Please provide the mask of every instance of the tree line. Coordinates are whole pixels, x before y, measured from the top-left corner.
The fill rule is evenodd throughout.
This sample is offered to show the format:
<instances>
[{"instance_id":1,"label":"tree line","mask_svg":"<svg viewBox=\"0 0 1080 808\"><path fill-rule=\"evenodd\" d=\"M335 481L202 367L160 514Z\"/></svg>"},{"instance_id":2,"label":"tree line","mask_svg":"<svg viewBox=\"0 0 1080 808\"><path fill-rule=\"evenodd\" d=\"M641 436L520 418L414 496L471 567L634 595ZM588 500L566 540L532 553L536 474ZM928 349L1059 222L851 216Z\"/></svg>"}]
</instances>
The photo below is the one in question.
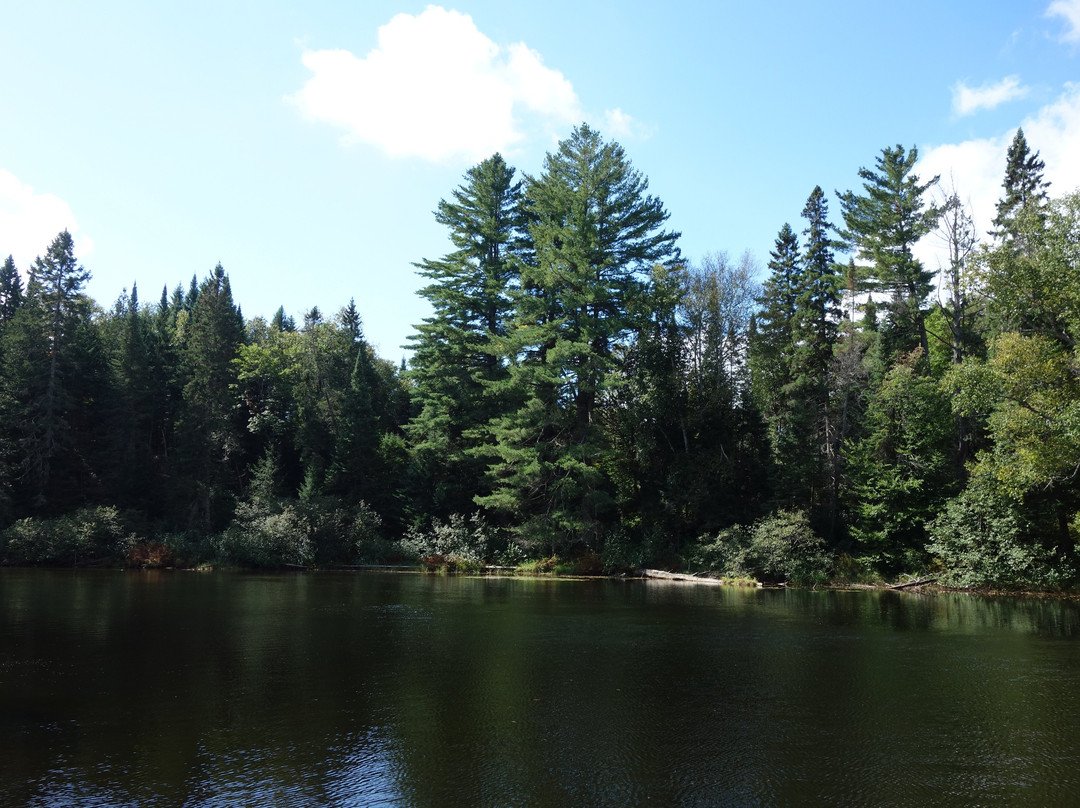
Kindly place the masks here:
<instances>
[{"instance_id":1,"label":"tree line","mask_svg":"<svg viewBox=\"0 0 1080 808\"><path fill-rule=\"evenodd\" d=\"M1008 152L1003 189L990 232L980 232L957 191L916 175L917 149L891 146L858 172L861 187L837 193L839 219L820 186L811 191L796 223L780 227L764 276L751 254L684 259L664 206L619 146L583 124L548 155L538 176L521 176L497 154L470 169L435 212L454 249L416 263L432 313L415 327L408 366L380 359L366 342L355 302L326 317L315 307L297 324L281 307L271 320L243 317L222 266L147 305L126 291L107 312L84 295L88 278L65 231L29 269L25 288L10 256L0 273L0 556L11 562L70 562L74 556L303 565L430 558L507 563L561 559L582 569L616 570L661 565L791 581L848 580L933 572L960 586L1065 587L1075 583L1080 457L1080 194L1050 198L1042 160L1018 130ZM935 272L915 256L923 238L940 238L949 261Z\"/></svg>"}]
</instances>

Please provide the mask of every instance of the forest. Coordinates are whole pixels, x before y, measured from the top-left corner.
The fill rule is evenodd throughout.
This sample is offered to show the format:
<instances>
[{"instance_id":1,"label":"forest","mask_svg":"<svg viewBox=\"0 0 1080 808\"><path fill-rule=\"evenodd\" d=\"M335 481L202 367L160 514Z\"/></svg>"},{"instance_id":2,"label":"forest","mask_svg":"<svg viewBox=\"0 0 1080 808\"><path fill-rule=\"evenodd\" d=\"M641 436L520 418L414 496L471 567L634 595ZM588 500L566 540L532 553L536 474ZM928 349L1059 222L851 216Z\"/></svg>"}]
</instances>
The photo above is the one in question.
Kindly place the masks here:
<instances>
[{"instance_id":1,"label":"forest","mask_svg":"<svg viewBox=\"0 0 1080 808\"><path fill-rule=\"evenodd\" d=\"M1080 525L1080 191L1051 196L1043 162L1019 129L1009 148L992 230L978 231L960 190L916 173L917 149L886 146L831 209L820 186L779 230L767 264L722 253L684 260L666 209L620 146L583 124L548 154L538 177L521 175L497 154L471 168L434 210L453 251L415 262L432 314L414 327L407 364L379 358L365 339L360 308L353 299L336 311L245 318L221 265L146 302L134 286L106 309L85 294L88 278L66 230L27 268L7 259L0 271L0 563L285 566L431 563L466 569L491 564L529 569L618 574L649 566L792 584L880 582L927 575L955 587L1068 590L1080 583L1076 545ZM913 248L926 237L947 247L946 266L924 267Z\"/></svg>"}]
</instances>

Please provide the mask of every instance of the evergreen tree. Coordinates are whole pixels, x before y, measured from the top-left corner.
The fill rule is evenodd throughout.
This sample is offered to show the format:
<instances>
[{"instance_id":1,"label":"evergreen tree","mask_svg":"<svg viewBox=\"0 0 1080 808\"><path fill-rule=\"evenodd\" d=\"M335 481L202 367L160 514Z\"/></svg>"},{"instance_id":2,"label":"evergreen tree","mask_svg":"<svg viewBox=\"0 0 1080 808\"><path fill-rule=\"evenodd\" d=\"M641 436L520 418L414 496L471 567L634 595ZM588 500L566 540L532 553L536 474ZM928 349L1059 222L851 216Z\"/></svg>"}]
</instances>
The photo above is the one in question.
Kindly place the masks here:
<instances>
[{"instance_id":1,"label":"evergreen tree","mask_svg":"<svg viewBox=\"0 0 1080 808\"><path fill-rule=\"evenodd\" d=\"M1025 229L1019 225L1025 217L1032 217L1037 225L1045 225L1048 200L1047 188L1051 184L1043 179L1044 163L1039 157L1039 152L1031 153L1022 129L1018 128L1007 152L1005 177L1003 183L1005 194L997 203L995 216L992 222L995 228L990 234L1003 243L1023 250L1025 243Z\"/></svg>"},{"instance_id":2,"label":"evergreen tree","mask_svg":"<svg viewBox=\"0 0 1080 808\"><path fill-rule=\"evenodd\" d=\"M807 238L795 305L794 329L800 372L822 386L830 364L837 335L837 324L839 317L839 291L840 277L834 262L832 241L829 236L832 226L828 221L828 205L820 186L815 186L801 214L808 221L804 234Z\"/></svg>"},{"instance_id":3,"label":"evergreen tree","mask_svg":"<svg viewBox=\"0 0 1080 808\"><path fill-rule=\"evenodd\" d=\"M364 337L361 317L355 305L355 300L350 298L349 304L340 311L338 318L339 324L351 345L358 351L364 340Z\"/></svg>"},{"instance_id":4,"label":"evergreen tree","mask_svg":"<svg viewBox=\"0 0 1080 808\"><path fill-rule=\"evenodd\" d=\"M802 212L807 222L805 251L795 317L795 365L792 382L803 407L807 407L806 420L810 428L810 447L820 447L814 465L814 501L810 504L826 514L829 537L833 536L839 505L840 461L840 436L831 398L829 379L837 338L837 325L840 315L840 275L834 261L827 202L820 186L815 186Z\"/></svg>"},{"instance_id":5,"label":"evergreen tree","mask_svg":"<svg viewBox=\"0 0 1080 808\"><path fill-rule=\"evenodd\" d=\"M271 328L279 332L291 332L296 330L295 319L285 313L284 306L280 306L275 313L270 325Z\"/></svg>"},{"instance_id":6,"label":"evergreen tree","mask_svg":"<svg viewBox=\"0 0 1080 808\"><path fill-rule=\"evenodd\" d=\"M31 268L27 291L44 333L46 354L43 358L43 388L30 402L32 414L27 424L31 429L25 444L28 476L34 483L36 501L43 505L50 487L58 494L52 477L55 460L68 461L68 465L81 465L80 458L75 457L72 418L80 402L80 387L87 379L80 371L82 345L78 341L80 335L88 335L91 303L82 291L91 274L77 263L74 253L74 241L66 229L53 240L44 257L37 257Z\"/></svg>"},{"instance_id":7,"label":"evergreen tree","mask_svg":"<svg viewBox=\"0 0 1080 808\"><path fill-rule=\"evenodd\" d=\"M786 507L811 508L833 525L837 502L837 482L839 474L839 435L828 382L837 338L840 275L834 262L826 199L820 187L814 188L801 214L807 221L805 250L800 253L797 238L788 224L781 229L770 264L771 274L764 287L753 350L755 394L767 423L776 462L773 487L778 501Z\"/></svg>"},{"instance_id":8,"label":"evergreen tree","mask_svg":"<svg viewBox=\"0 0 1080 808\"><path fill-rule=\"evenodd\" d=\"M0 329L13 318L15 313L22 304L24 296L22 286L21 279L12 257L9 255L0 268Z\"/></svg>"},{"instance_id":9,"label":"evergreen tree","mask_svg":"<svg viewBox=\"0 0 1080 808\"><path fill-rule=\"evenodd\" d=\"M384 500L392 498L392 492L386 491L382 485L385 477L378 452L381 428L374 404L380 382L374 367L374 358L365 344L357 352L349 385L342 399L340 427L337 431L332 464L330 468L328 488L351 503L366 501L380 513L385 510Z\"/></svg>"},{"instance_id":10,"label":"evergreen tree","mask_svg":"<svg viewBox=\"0 0 1080 808\"><path fill-rule=\"evenodd\" d=\"M112 393L109 458L110 475L117 503L145 511L154 510L157 491L154 486L156 450L160 448L160 432L163 422L160 406L166 395L167 375L162 373L157 361L155 341L148 312L139 306L137 287L134 283L130 297L119 301L113 318L118 326L111 347Z\"/></svg>"},{"instance_id":11,"label":"evergreen tree","mask_svg":"<svg viewBox=\"0 0 1080 808\"><path fill-rule=\"evenodd\" d=\"M492 341L504 338L512 308L511 294L527 252L521 181L515 181L515 171L497 154L470 169L450 200L441 200L434 217L447 228L455 250L440 260L423 260L416 266L431 283L419 292L433 306L433 314L417 327L409 374L415 386L414 401L418 409L407 430L413 444L418 515L434 515L444 519L472 508L472 497L485 489L483 482L484 461L471 453L478 445L477 431L506 407L505 388L497 387L508 371Z\"/></svg>"},{"instance_id":12,"label":"evergreen tree","mask_svg":"<svg viewBox=\"0 0 1080 808\"><path fill-rule=\"evenodd\" d=\"M765 417L771 421L781 418L789 406L787 391L791 382L791 360L794 354L794 325L799 287L801 283L801 259L798 237L789 224L785 223L778 234L768 267L770 274L763 285L755 325L755 335L751 343L752 378L754 394Z\"/></svg>"},{"instance_id":13,"label":"evergreen tree","mask_svg":"<svg viewBox=\"0 0 1080 808\"><path fill-rule=\"evenodd\" d=\"M648 183L630 164L619 144L603 142L597 132L582 124L545 159L544 174L528 181L527 196L536 262L523 266L513 326L501 342L509 371L509 385L522 403L517 409L492 421L492 495L478 498L479 504L518 516L523 537L553 547L577 539L591 545L598 539L613 501L602 470L608 457L606 438L596 419L623 353L643 327L650 292L646 270L655 263L678 258L675 233L660 229L669 217L660 200L646 194Z\"/></svg>"},{"instance_id":14,"label":"evergreen tree","mask_svg":"<svg viewBox=\"0 0 1080 808\"><path fill-rule=\"evenodd\" d=\"M210 275L197 288L189 321L186 326L182 357L186 381L183 390L183 412L181 418L181 439L187 477L192 487L189 503L194 524L208 531L220 526L230 495L238 490L244 464L241 455L241 410L236 405L234 390L237 382L236 358L244 339L244 324L240 313L233 301L229 280L219 263Z\"/></svg>"},{"instance_id":15,"label":"evergreen tree","mask_svg":"<svg viewBox=\"0 0 1080 808\"><path fill-rule=\"evenodd\" d=\"M913 253L914 245L935 227L939 211L933 205L927 207L923 197L927 190L938 182L937 176L922 184L912 171L918 158L917 148L907 150L898 144L894 149L886 147L876 161L876 170L861 168L858 175L864 182L861 196L849 191L839 195L846 229L842 234L860 258L871 262L870 272L878 288L888 294L888 335L892 350L906 353L916 346L929 353L922 305L932 289L933 274L925 269Z\"/></svg>"}]
</instances>

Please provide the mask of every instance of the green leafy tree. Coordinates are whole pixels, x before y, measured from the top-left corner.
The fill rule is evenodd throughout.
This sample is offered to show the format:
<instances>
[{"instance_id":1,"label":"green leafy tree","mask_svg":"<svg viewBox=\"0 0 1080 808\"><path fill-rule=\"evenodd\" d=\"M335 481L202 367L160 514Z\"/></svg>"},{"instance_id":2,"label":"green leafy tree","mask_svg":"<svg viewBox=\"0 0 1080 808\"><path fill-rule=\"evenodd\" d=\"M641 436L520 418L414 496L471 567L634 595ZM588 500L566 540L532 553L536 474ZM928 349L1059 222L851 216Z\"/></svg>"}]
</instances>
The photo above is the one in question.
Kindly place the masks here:
<instances>
[{"instance_id":1,"label":"green leafy tree","mask_svg":"<svg viewBox=\"0 0 1080 808\"><path fill-rule=\"evenodd\" d=\"M1080 336L1080 204L1080 193L1072 193L1052 202L1045 211L1045 223L1034 217L1023 218L1015 224L1019 231L1015 238L1027 245L1023 251L1015 249L1007 242L979 253L976 272L987 297L988 317L993 334L1014 331L1043 334L1069 348L1075 347Z\"/></svg>"},{"instance_id":2,"label":"green leafy tree","mask_svg":"<svg viewBox=\"0 0 1080 808\"><path fill-rule=\"evenodd\" d=\"M850 510L851 530L860 551L888 571L920 565L927 540L926 527L959 486L952 455L953 422L948 397L935 380L920 370L921 358L918 349L900 358L887 373L879 386L871 391L864 424L865 436L848 450L854 502Z\"/></svg>"}]
</instances>

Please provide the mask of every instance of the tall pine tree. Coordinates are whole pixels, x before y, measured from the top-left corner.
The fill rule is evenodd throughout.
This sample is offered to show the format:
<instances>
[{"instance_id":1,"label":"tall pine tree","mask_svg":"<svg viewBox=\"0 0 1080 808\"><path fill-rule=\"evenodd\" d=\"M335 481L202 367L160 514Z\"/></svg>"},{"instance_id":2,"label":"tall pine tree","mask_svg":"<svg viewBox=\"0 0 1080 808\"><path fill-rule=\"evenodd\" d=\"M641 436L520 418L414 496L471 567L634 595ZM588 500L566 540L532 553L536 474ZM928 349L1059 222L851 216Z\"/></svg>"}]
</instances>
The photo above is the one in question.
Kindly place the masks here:
<instances>
[{"instance_id":1,"label":"tall pine tree","mask_svg":"<svg viewBox=\"0 0 1080 808\"><path fill-rule=\"evenodd\" d=\"M888 320L886 332L892 351L907 352L917 347L928 353L923 304L933 287L933 273L925 269L913 252L916 243L935 228L939 212L933 205L927 206L923 195L939 181L937 176L924 183L912 172L918 158L918 150L913 146L909 151L899 144L892 148L886 147L876 161L876 170L861 168L858 173L863 182L863 194L848 191L839 195L846 228L842 235L856 252L859 259L871 262L868 274L875 279L877 288L888 295Z\"/></svg>"},{"instance_id":2,"label":"tall pine tree","mask_svg":"<svg viewBox=\"0 0 1080 808\"><path fill-rule=\"evenodd\" d=\"M631 166L619 144L604 142L598 133L582 124L546 158L543 175L528 182L527 197L536 262L523 266L513 325L501 343L510 374L509 385L522 403L517 409L492 421L492 494L476 501L519 518L522 536L553 547L577 540L595 544L614 503L603 470L607 455L606 438L595 419L625 346L632 343L643 324L649 288L647 270L655 263L678 258L677 234L661 229L669 216L659 200L646 194L648 182Z\"/></svg>"},{"instance_id":3,"label":"tall pine tree","mask_svg":"<svg viewBox=\"0 0 1080 808\"><path fill-rule=\"evenodd\" d=\"M473 453L478 444L477 430L506 408L506 388L499 385L507 375L506 365L492 341L504 339L512 309L511 294L528 251L521 181L515 180L515 172L498 153L470 169L450 200L441 200L435 213L436 220L447 228L455 250L439 260L423 260L416 265L430 283L419 292L432 304L433 314L417 326L409 374L414 384L414 401L418 411L408 427L414 453L414 499L419 517L434 516L444 519L473 507L472 496L484 490L484 461Z\"/></svg>"}]
</instances>

